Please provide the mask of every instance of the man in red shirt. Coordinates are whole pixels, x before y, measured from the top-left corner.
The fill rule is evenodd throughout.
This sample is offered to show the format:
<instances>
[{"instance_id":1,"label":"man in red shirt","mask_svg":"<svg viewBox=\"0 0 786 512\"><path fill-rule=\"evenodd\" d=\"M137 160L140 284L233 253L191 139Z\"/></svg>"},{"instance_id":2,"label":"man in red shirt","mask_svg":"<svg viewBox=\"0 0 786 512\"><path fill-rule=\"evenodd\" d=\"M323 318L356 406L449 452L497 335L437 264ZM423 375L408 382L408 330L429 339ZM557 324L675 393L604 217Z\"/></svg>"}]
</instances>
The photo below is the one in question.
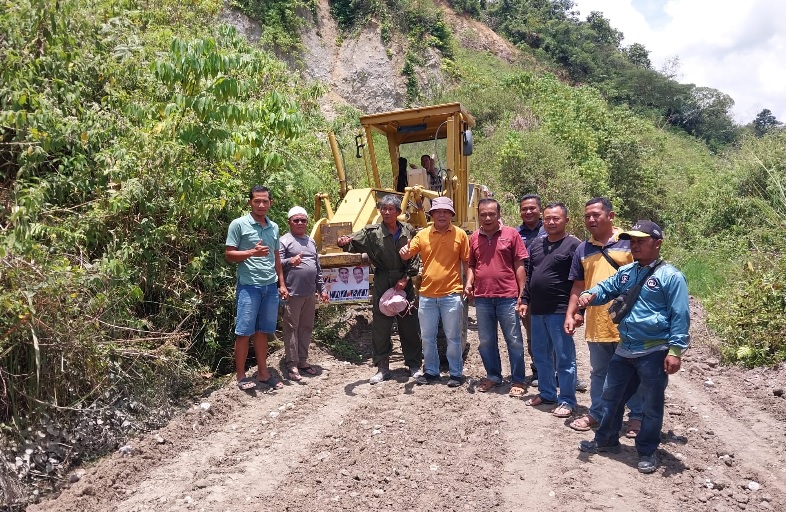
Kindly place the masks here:
<instances>
[{"instance_id":1,"label":"man in red shirt","mask_svg":"<svg viewBox=\"0 0 786 512\"><path fill-rule=\"evenodd\" d=\"M520 397L526 392L523 341L518 311L526 279L524 263L527 253L524 243L515 228L500 225L500 204L495 199L484 199L479 202L480 229L472 234L470 241L469 266L465 294L475 297L479 342L479 350L487 375L479 384L478 391L485 392L502 383L502 368L497 336L498 324L502 329L509 355L512 385L509 396Z\"/></svg>"}]
</instances>

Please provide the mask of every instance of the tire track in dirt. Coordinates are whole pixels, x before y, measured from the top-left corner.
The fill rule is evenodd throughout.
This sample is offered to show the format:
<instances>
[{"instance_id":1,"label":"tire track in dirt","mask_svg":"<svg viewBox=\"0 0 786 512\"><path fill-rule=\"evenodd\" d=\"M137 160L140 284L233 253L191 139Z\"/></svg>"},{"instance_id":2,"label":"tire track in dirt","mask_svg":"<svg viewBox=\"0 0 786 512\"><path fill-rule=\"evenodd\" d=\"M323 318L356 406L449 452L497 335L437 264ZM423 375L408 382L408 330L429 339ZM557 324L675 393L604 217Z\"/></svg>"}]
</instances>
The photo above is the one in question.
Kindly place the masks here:
<instances>
[{"instance_id":1,"label":"tire track in dirt","mask_svg":"<svg viewBox=\"0 0 786 512\"><path fill-rule=\"evenodd\" d=\"M637 470L638 457L632 441L622 437L623 453L615 455L587 455L578 450L579 440L592 439L592 432L575 432L566 425L574 418L564 419L556 418L550 412L555 406L527 407L522 400L516 407L508 408L505 416L506 430L512 453L508 466L513 474L506 482L503 491L507 504L506 510L514 511L536 507L556 508L561 507L576 510L591 510L630 511L633 503L649 510L676 510L680 504L671 494L672 482L665 478L640 475ZM587 381L589 370L587 347L583 341L583 332L576 334L577 358L579 362L579 376ZM584 413L589 405L589 393L577 393L578 405L573 418ZM537 388L531 388L528 397L536 396Z\"/></svg>"},{"instance_id":2,"label":"tire track in dirt","mask_svg":"<svg viewBox=\"0 0 786 512\"><path fill-rule=\"evenodd\" d=\"M516 512L534 507L624 511L641 508L652 511L719 512L746 510L786 510L786 494L783 490L783 422L786 400L774 397L769 387L782 381L785 373L708 367L709 350L694 348L685 359L684 368L668 386L660 469L650 476L637 473L634 441L623 438L621 455L585 455L577 450L579 440L592 438L592 432L577 433L567 427L567 421L552 417L548 408L533 408L506 395L509 384L485 393L476 392L475 383L485 374L477 349L477 332L469 330L471 350L464 369L471 381L456 389L448 388L444 376L440 383L417 387L395 353L393 379L375 386L368 385L371 367L346 363L313 350L324 372L299 384L289 383L282 391L249 396L229 384L205 399L212 404L209 413L192 407L159 432L167 442L159 445L150 434L131 441L135 452L126 458L116 454L88 468L82 478L57 498L29 507L28 511L181 511L310 510L323 511L434 510ZM577 341L579 375L587 380L589 368L585 342ZM357 348L368 359L368 332L357 333ZM589 393L578 394L580 415L589 404ZM507 355L502 341L503 374L507 374ZM716 381L715 387L703 386L708 375ZM749 481L758 482L760 490L749 490Z\"/></svg>"}]
</instances>

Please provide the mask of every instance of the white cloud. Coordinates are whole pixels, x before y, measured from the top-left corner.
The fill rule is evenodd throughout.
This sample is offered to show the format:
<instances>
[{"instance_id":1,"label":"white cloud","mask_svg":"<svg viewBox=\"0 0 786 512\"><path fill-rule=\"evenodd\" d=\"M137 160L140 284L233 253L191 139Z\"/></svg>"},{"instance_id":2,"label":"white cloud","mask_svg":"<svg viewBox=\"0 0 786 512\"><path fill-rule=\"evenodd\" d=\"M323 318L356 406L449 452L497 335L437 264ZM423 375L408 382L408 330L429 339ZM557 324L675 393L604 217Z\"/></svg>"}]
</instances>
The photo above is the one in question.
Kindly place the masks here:
<instances>
[{"instance_id":1,"label":"white cloud","mask_svg":"<svg viewBox=\"0 0 786 512\"><path fill-rule=\"evenodd\" d=\"M779 120L786 121L786 23L786 3L781 0L726 1L708 0L577 0L576 5L583 18L592 11L601 11L611 24L626 35L623 44L642 43L650 52L650 58L655 69L659 69L671 58L678 55L680 63L679 81L717 89L731 96L736 101L733 113L737 123L749 123L762 108L769 108Z\"/></svg>"}]
</instances>

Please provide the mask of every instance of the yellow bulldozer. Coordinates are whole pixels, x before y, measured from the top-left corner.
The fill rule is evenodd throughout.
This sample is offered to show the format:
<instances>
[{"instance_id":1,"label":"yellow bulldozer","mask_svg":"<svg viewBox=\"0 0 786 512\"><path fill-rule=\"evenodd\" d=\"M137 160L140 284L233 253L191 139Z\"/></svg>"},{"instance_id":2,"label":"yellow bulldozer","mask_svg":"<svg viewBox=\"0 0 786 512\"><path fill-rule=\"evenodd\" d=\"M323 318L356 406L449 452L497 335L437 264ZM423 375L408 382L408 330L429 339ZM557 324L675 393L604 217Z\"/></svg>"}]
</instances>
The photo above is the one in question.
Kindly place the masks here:
<instances>
[{"instance_id":1,"label":"yellow bulldozer","mask_svg":"<svg viewBox=\"0 0 786 512\"><path fill-rule=\"evenodd\" d=\"M315 222L311 234L320 252L320 260L327 282L332 284L331 302L368 302L374 275L369 275L367 255L347 253L337 246L338 237L357 231L368 225L381 222L377 206L383 195L394 194L402 198L402 214L398 219L420 229L428 225L427 210L429 200L439 196L446 196L452 199L456 213L453 224L471 233L478 227L477 211L478 201L491 195L487 186L469 182L469 158L473 150L472 130L476 120L459 102L366 115L360 118L361 129L355 138L355 157L362 160L370 188L351 188L347 183L344 156L334 135L330 133L329 138L340 186L340 199L334 212L328 194L317 194L315 200ZM407 168L400 160L404 154L415 156L432 143L436 157L444 154L444 166L438 168L440 181L435 187L423 168ZM465 358L469 347L466 338L468 318L465 302L462 342ZM383 184L380 177L385 165L390 165L392 180ZM441 358L444 363L445 341L440 335L439 344ZM360 287L351 290L355 276ZM405 171L408 184L401 183Z\"/></svg>"}]
</instances>

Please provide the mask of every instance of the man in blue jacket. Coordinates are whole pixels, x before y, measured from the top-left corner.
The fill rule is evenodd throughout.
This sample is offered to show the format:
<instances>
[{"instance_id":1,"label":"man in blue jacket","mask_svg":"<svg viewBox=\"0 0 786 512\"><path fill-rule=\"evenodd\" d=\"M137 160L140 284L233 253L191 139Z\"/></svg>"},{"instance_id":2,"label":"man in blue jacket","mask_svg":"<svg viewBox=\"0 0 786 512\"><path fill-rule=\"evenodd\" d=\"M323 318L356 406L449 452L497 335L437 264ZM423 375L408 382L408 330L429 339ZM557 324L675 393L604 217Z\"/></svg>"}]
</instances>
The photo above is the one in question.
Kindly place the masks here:
<instances>
[{"instance_id":1,"label":"man in blue jacket","mask_svg":"<svg viewBox=\"0 0 786 512\"><path fill-rule=\"evenodd\" d=\"M643 473L652 473L657 469L659 461L657 453L663 420L665 392L669 375L679 371L681 364L681 356L689 346L689 300L685 277L679 270L659 259L663 235L661 228L651 220L639 220L629 232L619 234L621 239L630 239L630 248L635 262L622 267L616 274L579 295L579 307L603 304L629 290L637 284L641 284L641 291L630 311L619 323L620 341L610 362L602 396L602 418L593 441L581 441L580 451L620 453L619 436L626 401L639 389L643 400L643 416L641 429L634 441L639 457L638 470Z\"/></svg>"}]
</instances>

